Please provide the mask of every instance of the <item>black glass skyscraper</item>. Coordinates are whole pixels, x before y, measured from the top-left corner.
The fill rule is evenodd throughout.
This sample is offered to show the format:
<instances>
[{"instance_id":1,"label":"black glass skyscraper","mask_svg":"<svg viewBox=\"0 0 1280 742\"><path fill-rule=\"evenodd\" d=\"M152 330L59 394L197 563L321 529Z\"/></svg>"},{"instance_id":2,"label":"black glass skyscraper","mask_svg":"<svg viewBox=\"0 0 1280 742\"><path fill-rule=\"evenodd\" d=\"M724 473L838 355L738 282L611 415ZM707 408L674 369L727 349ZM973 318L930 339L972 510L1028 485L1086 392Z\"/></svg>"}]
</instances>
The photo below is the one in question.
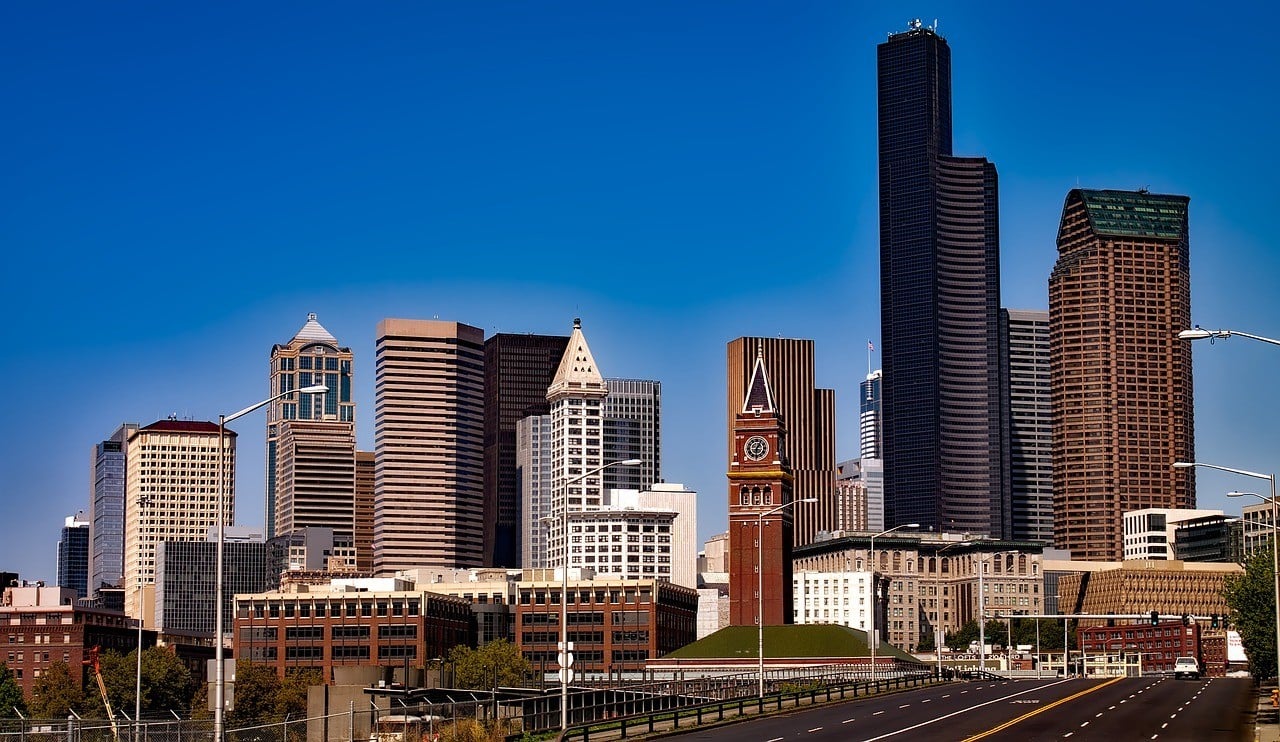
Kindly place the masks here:
<instances>
[{"instance_id":1,"label":"black glass skyscraper","mask_svg":"<svg viewBox=\"0 0 1280 742\"><path fill-rule=\"evenodd\" d=\"M935 31L914 21L906 32L891 35L878 49L878 101L883 371L882 396L886 528L908 523L945 531L1008 536L1008 493L1003 481L998 342L999 274L998 202L996 168L984 158L952 157L951 60L949 45Z\"/></svg>"},{"instance_id":2,"label":"black glass skyscraper","mask_svg":"<svg viewBox=\"0 0 1280 742\"><path fill-rule=\"evenodd\" d=\"M486 566L521 567L522 541L521 515L522 497L516 465L516 423L524 417L549 413L546 394L569 341L568 336L552 336L529 334L498 333L485 340L484 473L484 557Z\"/></svg>"}]
</instances>

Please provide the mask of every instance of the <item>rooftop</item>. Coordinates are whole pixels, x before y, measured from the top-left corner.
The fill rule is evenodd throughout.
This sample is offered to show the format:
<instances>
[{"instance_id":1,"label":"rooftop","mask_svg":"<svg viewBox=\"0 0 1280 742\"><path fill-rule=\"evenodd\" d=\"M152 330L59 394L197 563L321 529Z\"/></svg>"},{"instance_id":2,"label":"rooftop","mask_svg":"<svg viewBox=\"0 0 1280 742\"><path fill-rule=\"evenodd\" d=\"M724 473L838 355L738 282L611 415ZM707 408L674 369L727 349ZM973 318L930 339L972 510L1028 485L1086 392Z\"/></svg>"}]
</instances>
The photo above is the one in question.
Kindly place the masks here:
<instances>
[{"instance_id":1,"label":"rooftop","mask_svg":"<svg viewBox=\"0 0 1280 742\"><path fill-rule=\"evenodd\" d=\"M1079 197L1086 209L1090 224L1095 234L1125 237L1140 237L1166 239L1181 239L1185 237L1189 196L1154 194L1143 190L1133 191L1074 189L1067 198Z\"/></svg>"}]
</instances>

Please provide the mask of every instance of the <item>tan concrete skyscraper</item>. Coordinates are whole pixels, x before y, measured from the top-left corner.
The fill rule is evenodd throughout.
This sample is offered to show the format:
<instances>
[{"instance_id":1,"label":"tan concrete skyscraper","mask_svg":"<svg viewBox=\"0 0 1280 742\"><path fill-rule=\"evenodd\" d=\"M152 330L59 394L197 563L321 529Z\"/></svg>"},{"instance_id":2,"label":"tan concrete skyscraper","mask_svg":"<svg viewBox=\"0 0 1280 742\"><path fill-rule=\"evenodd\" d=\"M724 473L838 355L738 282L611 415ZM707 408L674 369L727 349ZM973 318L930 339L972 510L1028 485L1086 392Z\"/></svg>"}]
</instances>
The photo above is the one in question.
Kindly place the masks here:
<instances>
[{"instance_id":1,"label":"tan concrete skyscraper","mask_svg":"<svg viewBox=\"0 0 1280 742\"><path fill-rule=\"evenodd\" d=\"M482 329L455 322L431 320L383 319L376 328L375 415L374 570L382 574L418 567L479 567L483 560L483 463L484 339Z\"/></svg>"},{"instance_id":2,"label":"tan concrete skyscraper","mask_svg":"<svg viewBox=\"0 0 1280 742\"><path fill-rule=\"evenodd\" d=\"M1054 542L1057 547L1070 550L1074 559L1120 560L1123 553L1122 513L1147 508L1193 508L1196 502L1192 470L1172 470L1171 463L1194 460L1191 344L1176 339L1177 330L1191 326L1187 197L1132 191L1074 189L1066 197L1058 237L1059 257L1049 280L1050 377L1052 416Z\"/></svg>"},{"instance_id":3,"label":"tan concrete skyscraper","mask_svg":"<svg viewBox=\"0 0 1280 742\"><path fill-rule=\"evenodd\" d=\"M127 442L124 556L125 609L129 615L151 624L153 608L149 597L155 581L157 544L164 541L205 541L210 527L218 523L218 425L212 422L166 419L133 431ZM224 524L234 524L234 486L236 433L225 430L225 496L223 500Z\"/></svg>"},{"instance_id":4,"label":"tan concrete skyscraper","mask_svg":"<svg viewBox=\"0 0 1280 742\"><path fill-rule=\"evenodd\" d=\"M840 523L836 489L834 390L815 388L814 344L812 340L756 337L742 337L728 342L727 407L727 457L731 465L738 445L734 432L736 416L741 412L757 357L762 353L764 366L773 392L776 411L786 423L787 458L794 481L795 499L818 498L818 503L796 507L794 515L794 544L799 545L810 543L819 531L837 529Z\"/></svg>"},{"instance_id":5,"label":"tan concrete skyscraper","mask_svg":"<svg viewBox=\"0 0 1280 742\"><path fill-rule=\"evenodd\" d=\"M319 323L315 313L311 313L302 327L288 343L273 345L269 365L270 396L320 383L329 389L324 395L295 395L274 401L266 410L266 529L268 538L286 534L293 527L315 526L332 528L348 540L351 536L350 505L331 522L314 516L320 510L331 510L339 498L350 499L352 494L349 473L353 465L350 460L341 465L346 470L341 476L320 478L296 486L287 480L279 480L277 462L279 441L291 421L307 421L305 437L312 452L318 452L317 446L329 449L336 456L344 448L347 437L353 439L349 451L354 452L355 404L352 397L353 354L349 348L340 346L336 338ZM282 484L294 490L292 506L312 511L310 515L300 517L278 506L278 489ZM316 506L305 498L312 493L328 504Z\"/></svg>"}]
</instances>

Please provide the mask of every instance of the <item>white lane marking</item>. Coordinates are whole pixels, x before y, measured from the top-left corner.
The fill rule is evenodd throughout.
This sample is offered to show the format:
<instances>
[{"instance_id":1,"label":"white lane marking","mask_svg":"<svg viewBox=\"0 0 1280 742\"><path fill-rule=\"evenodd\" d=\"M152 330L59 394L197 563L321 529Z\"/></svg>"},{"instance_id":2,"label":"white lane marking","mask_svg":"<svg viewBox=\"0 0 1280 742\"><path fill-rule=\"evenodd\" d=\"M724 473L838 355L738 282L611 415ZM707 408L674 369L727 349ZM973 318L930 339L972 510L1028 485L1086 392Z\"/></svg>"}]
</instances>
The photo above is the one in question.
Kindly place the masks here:
<instances>
[{"instance_id":1,"label":"white lane marking","mask_svg":"<svg viewBox=\"0 0 1280 742\"><path fill-rule=\"evenodd\" d=\"M970 706L935 718L864 740L861 742L876 742L924 727L967 712L989 705L1006 701L1010 699L1036 691L1042 691L1060 684L1073 682L1073 679L1062 679L1049 683ZM884 712L874 712L874 716Z\"/></svg>"},{"instance_id":2,"label":"white lane marking","mask_svg":"<svg viewBox=\"0 0 1280 742\"><path fill-rule=\"evenodd\" d=\"M1163 729L1167 728L1168 724L1168 722L1166 722L1161 725L1161 729Z\"/></svg>"},{"instance_id":3,"label":"white lane marking","mask_svg":"<svg viewBox=\"0 0 1280 742\"><path fill-rule=\"evenodd\" d=\"M1153 740L1157 739L1159 736L1159 734L1153 734L1151 738Z\"/></svg>"},{"instance_id":4,"label":"white lane marking","mask_svg":"<svg viewBox=\"0 0 1280 742\"><path fill-rule=\"evenodd\" d=\"M873 716L878 715L885 713L884 711L876 711L878 712L873 712Z\"/></svg>"},{"instance_id":5,"label":"white lane marking","mask_svg":"<svg viewBox=\"0 0 1280 742\"><path fill-rule=\"evenodd\" d=\"M1120 702L1120 704L1122 704L1126 703L1128 699L1122 699Z\"/></svg>"},{"instance_id":6,"label":"white lane marking","mask_svg":"<svg viewBox=\"0 0 1280 742\"><path fill-rule=\"evenodd\" d=\"M780 742L785 738L781 737L778 737L769 740L766 742Z\"/></svg>"},{"instance_id":7,"label":"white lane marking","mask_svg":"<svg viewBox=\"0 0 1280 742\"><path fill-rule=\"evenodd\" d=\"M904 704L897 707L900 709L906 708L910 706L910 704Z\"/></svg>"},{"instance_id":8,"label":"white lane marking","mask_svg":"<svg viewBox=\"0 0 1280 742\"><path fill-rule=\"evenodd\" d=\"M1100 712L1095 715L1095 718L1101 717L1103 713L1104 712Z\"/></svg>"},{"instance_id":9,"label":"white lane marking","mask_svg":"<svg viewBox=\"0 0 1280 742\"><path fill-rule=\"evenodd\" d=\"M1073 735L1075 733L1073 732L1069 732L1064 735L1064 738L1067 738Z\"/></svg>"},{"instance_id":10,"label":"white lane marking","mask_svg":"<svg viewBox=\"0 0 1280 742\"><path fill-rule=\"evenodd\" d=\"M925 699L921 702L923 703L927 703L932 701L932 699Z\"/></svg>"},{"instance_id":11,"label":"white lane marking","mask_svg":"<svg viewBox=\"0 0 1280 742\"><path fill-rule=\"evenodd\" d=\"M1171 713L1170 719L1176 719L1177 715L1176 713L1172 714Z\"/></svg>"},{"instance_id":12,"label":"white lane marking","mask_svg":"<svg viewBox=\"0 0 1280 742\"><path fill-rule=\"evenodd\" d=\"M1117 708L1117 706L1115 705L1111 705L1108 710L1113 710Z\"/></svg>"},{"instance_id":13,"label":"white lane marking","mask_svg":"<svg viewBox=\"0 0 1280 742\"><path fill-rule=\"evenodd\" d=\"M962 694L970 692L967 690L962 690L961 693Z\"/></svg>"},{"instance_id":14,"label":"white lane marking","mask_svg":"<svg viewBox=\"0 0 1280 742\"><path fill-rule=\"evenodd\" d=\"M823 729L823 727L817 727L808 730L809 733L814 733Z\"/></svg>"},{"instance_id":15,"label":"white lane marking","mask_svg":"<svg viewBox=\"0 0 1280 742\"><path fill-rule=\"evenodd\" d=\"M950 694L946 694L941 697L943 698L949 698L950 696Z\"/></svg>"},{"instance_id":16,"label":"white lane marking","mask_svg":"<svg viewBox=\"0 0 1280 742\"><path fill-rule=\"evenodd\" d=\"M1090 722L1089 721L1085 721L1081 725L1080 724L1081 728L1086 727L1088 726Z\"/></svg>"},{"instance_id":17,"label":"white lane marking","mask_svg":"<svg viewBox=\"0 0 1280 742\"><path fill-rule=\"evenodd\" d=\"M847 724L855 721L854 717L840 722L843 724Z\"/></svg>"}]
</instances>

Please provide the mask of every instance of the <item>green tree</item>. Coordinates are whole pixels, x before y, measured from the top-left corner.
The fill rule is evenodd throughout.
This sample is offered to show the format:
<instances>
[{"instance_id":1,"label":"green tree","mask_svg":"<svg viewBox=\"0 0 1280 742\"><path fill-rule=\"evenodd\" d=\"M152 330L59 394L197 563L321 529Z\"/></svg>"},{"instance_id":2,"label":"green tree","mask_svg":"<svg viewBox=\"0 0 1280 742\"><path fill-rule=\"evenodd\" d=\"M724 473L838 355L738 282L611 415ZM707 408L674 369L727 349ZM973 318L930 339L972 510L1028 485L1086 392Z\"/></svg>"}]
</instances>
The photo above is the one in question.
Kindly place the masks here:
<instances>
[{"instance_id":1,"label":"green tree","mask_svg":"<svg viewBox=\"0 0 1280 742\"><path fill-rule=\"evenodd\" d=\"M917 642L916 651L923 652L929 652L935 650L934 630L927 630L922 632Z\"/></svg>"},{"instance_id":2,"label":"green tree","mask_svg":"<svg viewBox=\"0 0 1280 742\"><path fill-rule=\"evenodd\" d=\"M169 648L153 647L142 651L141 683L142 699L141 708L144 713L187 709L193 690L192 678L186 667ZM133 717L139 676L136 650L125 655L112 651L101 653L99 661L104 683L113 708L123 711ZM86 698L86 708L91 714L105 713L99 693L91 693Z\"/></svg>"},{"instance_id":3,"label":"green tree","mask_svg":"<svg viewBox=\"0 0 1280 742\"><path fill-rule=\"evenodd\" d=\"M16 718L19 713L25 714L27 710L24 694L14 675L4 662L0 660L0 718Z\"/></svg>"},{"instance_id":4,"label":"green tree","mask_svg":"<svg viewBox=\"0 0 1280 742\"><path fill-rule=\"evenodd\" d=\"M275 670L270 666L251 662L242 659L236 662L236 678L234 684L234 708L227 716L230 721L240 725L278 722L281 718L277 711L277 703L282 683Z\"/></svg>"},{"instance_id":5,"label":"green tree","mask_svg":"<svg viewBox=\"0 0 1280 742\"><path fill-rule=\"evenodd\" d=\"M282 719L299 719L306 718L307 713L308 690L312 685L324 685L324 678L320 670L306 669L301 671L289 673L281 683L279 691L277 695L275 713Z\"/></svg>"},{"instance_id":6,"label":"green tree","mask_svg":"<svg viewBox=\"0 0 1280 742\"><path fill-rule=\"evenodd\" d=\"M456 646L449 652L448 659L454 669L454 685L459 688L474 689L488 689L495 685L504 686L517 686L525 684L532 667L513 643L500 639L490 642L477 650L463 645Z\"/></svg>"},{"instance_id":7,"label":"green tree","mask_svg":"<svg viewBox=\"0 0 1280 742\"><path fill-rule=\"evenodd\" d=\"M32 700L30 704L31 716L42 719L65 719L72 710L83 709L84 698L81 674L77 672L73 674L66 662L56 661L47 666L32 685Z\"/></svg>"},{"instance_id":8,"label":"green tree","mask_svg":"<svg viewBox=\"0 0 1280 742\"><path fill-rule=\"evenodd\" d=\"M1231 611L1230 620L1240 634L1241 641L1249 660L1249 669L1255 678L1268 678L1277 675L1277 666L1275 608L1275 583L1271 548L1256 553L1245 562L1244 574L1228 576L1224 589L1224 596Z\"/></svg>"},{"instance_id":9,"label":"green tree","mask_svg":"<svg viewBox=\"0 0 1280 742\"><path fill-rule=\"evenodd\" d=\"M976 620L970 620L964 624L954 632L949 632L945 635L944 640L947 647L956 651L965 651L971 643L977 641L979 633L978 626Z\"/></svg>"}]
</instances>

